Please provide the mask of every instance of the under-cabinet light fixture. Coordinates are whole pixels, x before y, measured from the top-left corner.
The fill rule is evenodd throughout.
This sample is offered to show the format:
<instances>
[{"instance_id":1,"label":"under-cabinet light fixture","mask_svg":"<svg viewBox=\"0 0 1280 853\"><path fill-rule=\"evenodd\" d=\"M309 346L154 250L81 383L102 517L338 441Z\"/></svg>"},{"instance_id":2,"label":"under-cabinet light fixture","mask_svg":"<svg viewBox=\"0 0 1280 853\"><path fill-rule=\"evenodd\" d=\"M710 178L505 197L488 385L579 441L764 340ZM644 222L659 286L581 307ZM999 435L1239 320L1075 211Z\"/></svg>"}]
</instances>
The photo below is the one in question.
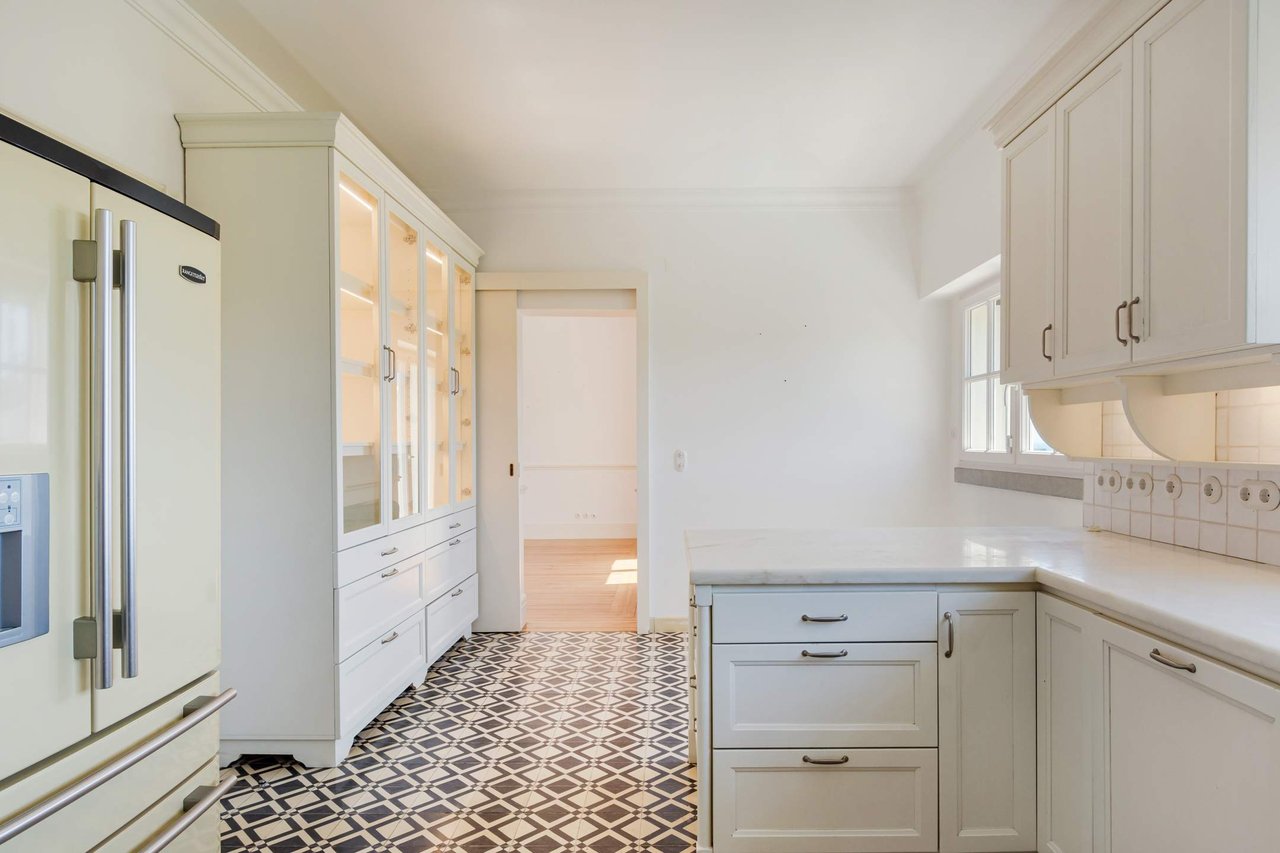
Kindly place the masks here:
<instances>
[{"instance_id":1,"label":"under-cabinet light fixture","mask_svg":"<svg viewBox=\"0 0 1280 853\"><path fill-rule=\"evenodd\" d=\"M371 299L348 288L343 287L339 289L344 293L356 299L371 305L375 304Z\"/></svg>"},{"instance_id":2,"label":"under-cabinet light fixture","mask_svg":"<svg viewBox=\"0 0 1280 853\"><path fill-rule=\"evenodd\" d=\"M340 189L370 212L374 212L374 206L345 184L341 182L339 185Z\"/></svg>"}]
</instances>

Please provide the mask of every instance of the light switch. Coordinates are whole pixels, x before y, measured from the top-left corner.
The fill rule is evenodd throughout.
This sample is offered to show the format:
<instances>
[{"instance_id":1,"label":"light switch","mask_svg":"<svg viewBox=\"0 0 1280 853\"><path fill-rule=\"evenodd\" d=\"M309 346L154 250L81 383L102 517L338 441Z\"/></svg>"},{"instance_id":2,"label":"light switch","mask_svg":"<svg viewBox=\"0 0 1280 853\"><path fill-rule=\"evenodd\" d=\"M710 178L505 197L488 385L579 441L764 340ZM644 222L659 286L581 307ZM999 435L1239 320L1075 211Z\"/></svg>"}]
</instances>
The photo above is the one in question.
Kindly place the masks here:
<instances>
[{"instance_id":1,"label":"light switch","mask_svg":"<svg viewBox=\"0 0 1280 853\"><path fill-rule=\"evenodd\" d=\"M685 451L679 449L675 451L673 460L674 462L674 468L676 472L684 472L687 462L687 457Z\"/></svg>"}]
</instances>

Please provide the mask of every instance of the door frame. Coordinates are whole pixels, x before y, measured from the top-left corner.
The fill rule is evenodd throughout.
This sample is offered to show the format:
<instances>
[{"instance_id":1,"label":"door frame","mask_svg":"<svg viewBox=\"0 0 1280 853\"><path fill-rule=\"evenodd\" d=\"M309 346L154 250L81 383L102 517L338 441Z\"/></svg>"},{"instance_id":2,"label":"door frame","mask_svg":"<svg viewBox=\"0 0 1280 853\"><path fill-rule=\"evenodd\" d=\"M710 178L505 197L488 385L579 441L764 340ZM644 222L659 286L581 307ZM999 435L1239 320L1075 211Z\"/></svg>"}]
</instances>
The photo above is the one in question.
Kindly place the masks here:
<instances>
[{"instance_id":1,"label":"door frame","mask_svg":"<svg viewBox=\"0 0 1280 853\"><path fill-rule=\"evenodd\" d=\"M482 272L476 274L476 294L493 291L547 291L633 291L635 296L636 340L636 472L637 494L636 525L637 555L637 633L644 634L653 630L650 612L649 566L651 550L650 506L649 307L648 276L646 272L625 270L601 271ZM479 489L478 501L481 516L485 514L486 489ZM477 449L478 457L485 453L484 434L482 430ZM480 359L484 358L484 344L478 340L476 349ZM477 423L485 424L486 413L477 412Z\"/></svg>"}]
</instances>

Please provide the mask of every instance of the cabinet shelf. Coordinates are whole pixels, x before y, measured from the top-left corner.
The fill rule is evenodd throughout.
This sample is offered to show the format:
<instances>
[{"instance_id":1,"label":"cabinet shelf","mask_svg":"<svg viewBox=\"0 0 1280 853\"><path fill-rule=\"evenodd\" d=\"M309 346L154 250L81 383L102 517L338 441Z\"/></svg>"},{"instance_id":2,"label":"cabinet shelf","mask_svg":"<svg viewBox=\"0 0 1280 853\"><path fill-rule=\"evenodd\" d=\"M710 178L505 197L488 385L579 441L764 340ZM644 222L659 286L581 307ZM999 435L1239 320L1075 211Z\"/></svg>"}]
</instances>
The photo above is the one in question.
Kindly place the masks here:
<instances>
[{"instance_id":1,"label":"cabinet shelf","mask_svg":"<svg viewBox=\"0 0 1280 853\"><path fill-rule=\"evenodd\" d=\"M345 457L354 457L371 456L374 452L374 444L371 442L364 443L358 442L356 443L344 443L342 446L342 455Z\"/></svg>"},{"instance_id":2,"label":"cabinet shelf","mask_svg":"<svg viewBox=\"0 0 1280 853\"><path fill-rule=\"evenodd\" d=\"M360 376L366 378L376 378L376 365L372 362L355 359L343 358L339 360L339 366L342 373L348 375Z\"/></svg>"}]
</instances>

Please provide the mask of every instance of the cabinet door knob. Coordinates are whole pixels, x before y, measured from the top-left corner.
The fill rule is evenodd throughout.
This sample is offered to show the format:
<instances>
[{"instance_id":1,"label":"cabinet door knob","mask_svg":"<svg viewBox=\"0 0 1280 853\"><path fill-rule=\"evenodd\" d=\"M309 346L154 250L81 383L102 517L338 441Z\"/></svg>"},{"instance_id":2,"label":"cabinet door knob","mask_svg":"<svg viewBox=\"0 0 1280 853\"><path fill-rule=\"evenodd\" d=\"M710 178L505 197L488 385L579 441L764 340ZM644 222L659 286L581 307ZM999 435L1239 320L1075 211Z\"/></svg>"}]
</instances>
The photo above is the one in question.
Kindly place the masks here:
<instances>
[{"instance_id":1,"label":"cabinet door knob","mask_svg":"<svg viewBox=\"0 0 1280 853\"><path fill-rule=\"evenodd\" d=\"M1049 333L1053 328L1053 324L1048 324L1042 331L1042 355L1047 360L1052 361L1052 356L1047 349L1047 337Z\"/></svg>"},{"instance_id":2,"label":"cabinet door knob","mask_svg":"<svg viewBox=\"0 0 1280 853\"><path fill-rule=\"evenodd\" d=\"M1134 331L1134 321L1133 310L1140 302L1140 297L1136 297L1128 304L1127 311L1127 316L1129 335L1130 339L1135 343L1140 342L1141 338Z\"/></svg>"},{"instance_id":3,"label":"cabinet door knob","mask_svg":"<svg viewBox=\"0 0 1280 853\"><path fill-rule=\"evenodd\" d=\"M1126 301L1117 306L1114 319L1115 325L1115 337L1122 345L1127 347L1130 341L1125 337L1121 335L1121 314L1130 304Z\"/></svg>"},{"instance_id":4,"label":"cabinet door knob","mask_svg":"<svg viewBox=\"0 0 1280 853\"><path fill-rule=\"evenodd\" d=\"M944 654L944 658L951 658L953 654L955 646L955 640L954 627L955 621L952 613L948 611L944 613L943 618L947 625L947 648Z\"/></svg>"}]
</instances>

